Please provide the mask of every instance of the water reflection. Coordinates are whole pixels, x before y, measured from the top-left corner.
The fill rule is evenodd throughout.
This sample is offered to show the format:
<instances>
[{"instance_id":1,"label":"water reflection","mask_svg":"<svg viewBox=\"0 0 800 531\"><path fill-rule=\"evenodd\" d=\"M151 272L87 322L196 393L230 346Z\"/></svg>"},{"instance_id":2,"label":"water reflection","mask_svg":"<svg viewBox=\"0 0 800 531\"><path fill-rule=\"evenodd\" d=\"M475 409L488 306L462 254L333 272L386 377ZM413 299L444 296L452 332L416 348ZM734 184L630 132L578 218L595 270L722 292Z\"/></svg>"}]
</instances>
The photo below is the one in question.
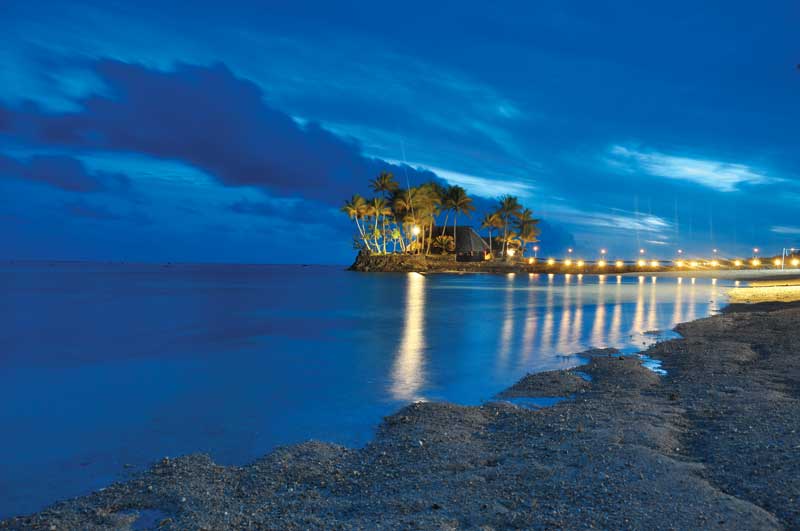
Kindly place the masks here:
<instances>
[{"instance_id":1,"label":"water reflection","mask_svg":"<svg viewBox=\"0 0 800 531\"><path fill-rule=\"evenodd\" d=\"M437 397L428 391L437 369L427 364L437 360L430 352L452 347L453 352L471 352L476 346L462 343L469 339L446 335L450 323L441 321L443 315L450 315L452 320L470 329L469 341L479 341L494 368L493 378L523 370L561 367L572 362L557 357L596 347L635 348L652 340L646 332L670 329L678 323L692 320L718 308L726 287L716 280L672 279L644 276L637 277L576 275L507 275L500 277L486 277L484 282L454 280L411 274L407 276L402 331L391 373L391 397L405 401ZM440 297L442 290L463 290L472 297L465 307L453 306L453 299Z\"/></svg>"},{"instance_id":2,"label":"water reflection","mask_svg":"<svg viewBox=\"0 0 800 531\"><path fill-rule=\"evenodd\" d=\"M393 367L391 393L394 399L405 401L413 401L423 399L418 393L425 382L424 366L425 332L425 319L426 277L418 273L409 273L407 277L407 285L404 321L401 341Z\"/></svg>"}]
</instances>

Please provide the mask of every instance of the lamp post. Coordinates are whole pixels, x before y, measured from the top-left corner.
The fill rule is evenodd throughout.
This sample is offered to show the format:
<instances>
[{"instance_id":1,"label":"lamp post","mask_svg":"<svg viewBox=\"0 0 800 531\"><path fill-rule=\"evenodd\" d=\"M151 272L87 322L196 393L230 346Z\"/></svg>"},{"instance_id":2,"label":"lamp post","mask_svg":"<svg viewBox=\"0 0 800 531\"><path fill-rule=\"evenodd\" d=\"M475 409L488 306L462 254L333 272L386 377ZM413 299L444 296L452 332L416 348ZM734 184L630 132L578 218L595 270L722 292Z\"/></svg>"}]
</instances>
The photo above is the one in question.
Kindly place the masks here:
<instances>
[{"instance_id":1,"label":"lamp post","mask_svg":"<svg viewBox=\"0 0 800 531\"><path fill-rule=\"evenodd\" d=\"M536 245L533 247L534 255L534 259L538 258L538 253L539 247L540 246Z\"/></svg>"}]
</instances>

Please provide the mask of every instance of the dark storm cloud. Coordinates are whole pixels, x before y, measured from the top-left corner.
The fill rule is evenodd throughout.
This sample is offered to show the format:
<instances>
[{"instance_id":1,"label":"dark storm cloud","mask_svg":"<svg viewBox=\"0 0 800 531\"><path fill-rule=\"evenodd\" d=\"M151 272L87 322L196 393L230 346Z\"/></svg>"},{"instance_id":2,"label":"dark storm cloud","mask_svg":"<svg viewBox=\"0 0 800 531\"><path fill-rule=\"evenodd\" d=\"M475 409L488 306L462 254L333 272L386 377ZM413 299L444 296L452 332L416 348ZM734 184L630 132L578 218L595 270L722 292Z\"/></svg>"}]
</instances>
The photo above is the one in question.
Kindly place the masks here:
<instances>
[{"instance_id":1,"label":"dark storm cloud","mask_svg":"<svg viewBox=\"0 0 800 531\"><path fill-rule=\"evenodd\" d=\"M73 217L97 220L115 220L120 218L120 216L101 206L93 205L83 201L76 201L72 202L68 202L63 205L66 213Z\"/></svg>"},{"instance_id":2,"label":"dark storm cloud","mask_svg":"<svg viewBox=\"0 0 800 531\"><path fill-rule=\"evenodd\" d=\"M364 188L366 181L383 169L399 171L397 167L385 162L363 156L359 144L352 140L342 138L313 123L299 124L288 115L265 105L262 91L255 83L237 77L223 64L212 68L179 64L170 72L112 60L103 60L90 65L94 73L105 85L104 95L97 94L81 99L78 112L49 113L33 106L17 113L33 126L31 131L15 130L17 134L31 142L85 149L144 154L157 158L179 160L205 171L227 186L256 186L284 195L297 195L337 205L345 195ZM408 168L403 170L415 181L435 176Z\"/></svg>"},{"instance_id":3,"label":"dark storm cloud","mask_svg":"<svg viewBox=\"0 0 800 531\"><path fill-rule=\"evenodd\" d=\"M40 182L69 192L86 193L127 189L129 185L128 177L119 173L99 172L90 172L81 161L72 157L59 155L37 155L25 160L19 160L6 156L0 155L0 175Z\"/></svg>"}]
</instances>

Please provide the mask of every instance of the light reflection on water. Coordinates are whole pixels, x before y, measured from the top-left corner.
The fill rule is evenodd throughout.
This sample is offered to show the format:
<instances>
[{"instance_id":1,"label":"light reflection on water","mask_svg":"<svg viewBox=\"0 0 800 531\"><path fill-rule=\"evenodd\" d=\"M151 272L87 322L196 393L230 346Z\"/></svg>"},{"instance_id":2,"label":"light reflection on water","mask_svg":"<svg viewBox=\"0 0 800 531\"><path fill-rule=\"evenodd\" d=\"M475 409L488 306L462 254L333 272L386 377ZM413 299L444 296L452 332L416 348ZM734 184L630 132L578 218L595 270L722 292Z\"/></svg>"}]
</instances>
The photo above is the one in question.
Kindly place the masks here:
<instances>
[{"instance_id":1,"label":"light reflection on water","mask_svg":"<svg viewBox=\"0 0 800 531\"><path fill-rule=\"evenodd\" d=\"M656 339L645 331L671 329L676 323L707 315L723 302L727 284L702 280L617 276L356 274L329 267L265 266L139 266L74 264L58 266L0 268L0 423L0 517L36 510L58 499L79 495L125 477L127 463L139 469L164 456L205 452L221 463L243 463L257 458L277 446L314 438L349 445L365 444L382 417L413 400L440 400L477 405L529 372L570 367L581 361L569 355L592 347L612 346L632 351Z\"/></svg>"},{"instance_id":2,"label":"light reflection on water","mask_svg":"<svg viewBox=\"0 0 800 531\"><path fill-rule=\"evenodd\" d=\"M407 276L404 328L397 354L391 392L394 399L407 401L442 398L436 392L425 395L425 356L437 353L426 353L425 333L434 332L425 327L427 277L432 301L447 291L501 292L496 314L499 319L498 341L494 363L494 375L563 368L577 364L580 360L565 356L590 348L616 347L629 352L643 348L664 335L655 333L669 330L679 323L718 311L723 301L724 286L720 286L717 279L705 280L689 279L690 285L685 289L683 278L633 277L614 276L610 282L607 276L566 275L562 276L531 274L520 276L510 273L502 277L453 277L412 273ZM447 309L455 315L469 314L469 309L455 307ZM485 315L485 319L493 319L496 315Z\"/></svg>"}]
</instances>

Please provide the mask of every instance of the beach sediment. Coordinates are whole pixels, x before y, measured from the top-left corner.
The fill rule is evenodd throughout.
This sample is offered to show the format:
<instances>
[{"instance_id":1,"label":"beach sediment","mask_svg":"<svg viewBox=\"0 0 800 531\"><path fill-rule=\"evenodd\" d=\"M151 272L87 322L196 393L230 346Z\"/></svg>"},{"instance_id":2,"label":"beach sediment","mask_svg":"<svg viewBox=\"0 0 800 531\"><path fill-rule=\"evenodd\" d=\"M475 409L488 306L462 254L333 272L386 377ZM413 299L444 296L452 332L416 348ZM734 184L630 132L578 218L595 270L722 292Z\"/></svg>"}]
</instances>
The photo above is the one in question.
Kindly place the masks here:
<instances>
[{"instance_id":1,"label":"beach sediment","mask_svg":"<svg viewBox=\"0 0 800 531\"><path fill-rule=\"evenodd\" d=\"M800 304L788 303L775 310L769 305L733 305L723 314L677 326L683 338L659 343L646 351L647 356L661 360L666 377L646 369L637 356L622 356L612 349L584 352L587 363L574 369L529 375L484 406L470 407L444 403L413 403L382 422L373 441L360 450L314 441L278 450L243 468L218 466L202 454L161 461L146 473L88 496L63 502L34 515L3 521L0 529L122 529L151 527L161 529L568 529L602 528L625 529L798 529L800 523ZM569 399L547 408L530 409L512 404L508 397L565 396Z\"/></svg>"}]
</instances>

